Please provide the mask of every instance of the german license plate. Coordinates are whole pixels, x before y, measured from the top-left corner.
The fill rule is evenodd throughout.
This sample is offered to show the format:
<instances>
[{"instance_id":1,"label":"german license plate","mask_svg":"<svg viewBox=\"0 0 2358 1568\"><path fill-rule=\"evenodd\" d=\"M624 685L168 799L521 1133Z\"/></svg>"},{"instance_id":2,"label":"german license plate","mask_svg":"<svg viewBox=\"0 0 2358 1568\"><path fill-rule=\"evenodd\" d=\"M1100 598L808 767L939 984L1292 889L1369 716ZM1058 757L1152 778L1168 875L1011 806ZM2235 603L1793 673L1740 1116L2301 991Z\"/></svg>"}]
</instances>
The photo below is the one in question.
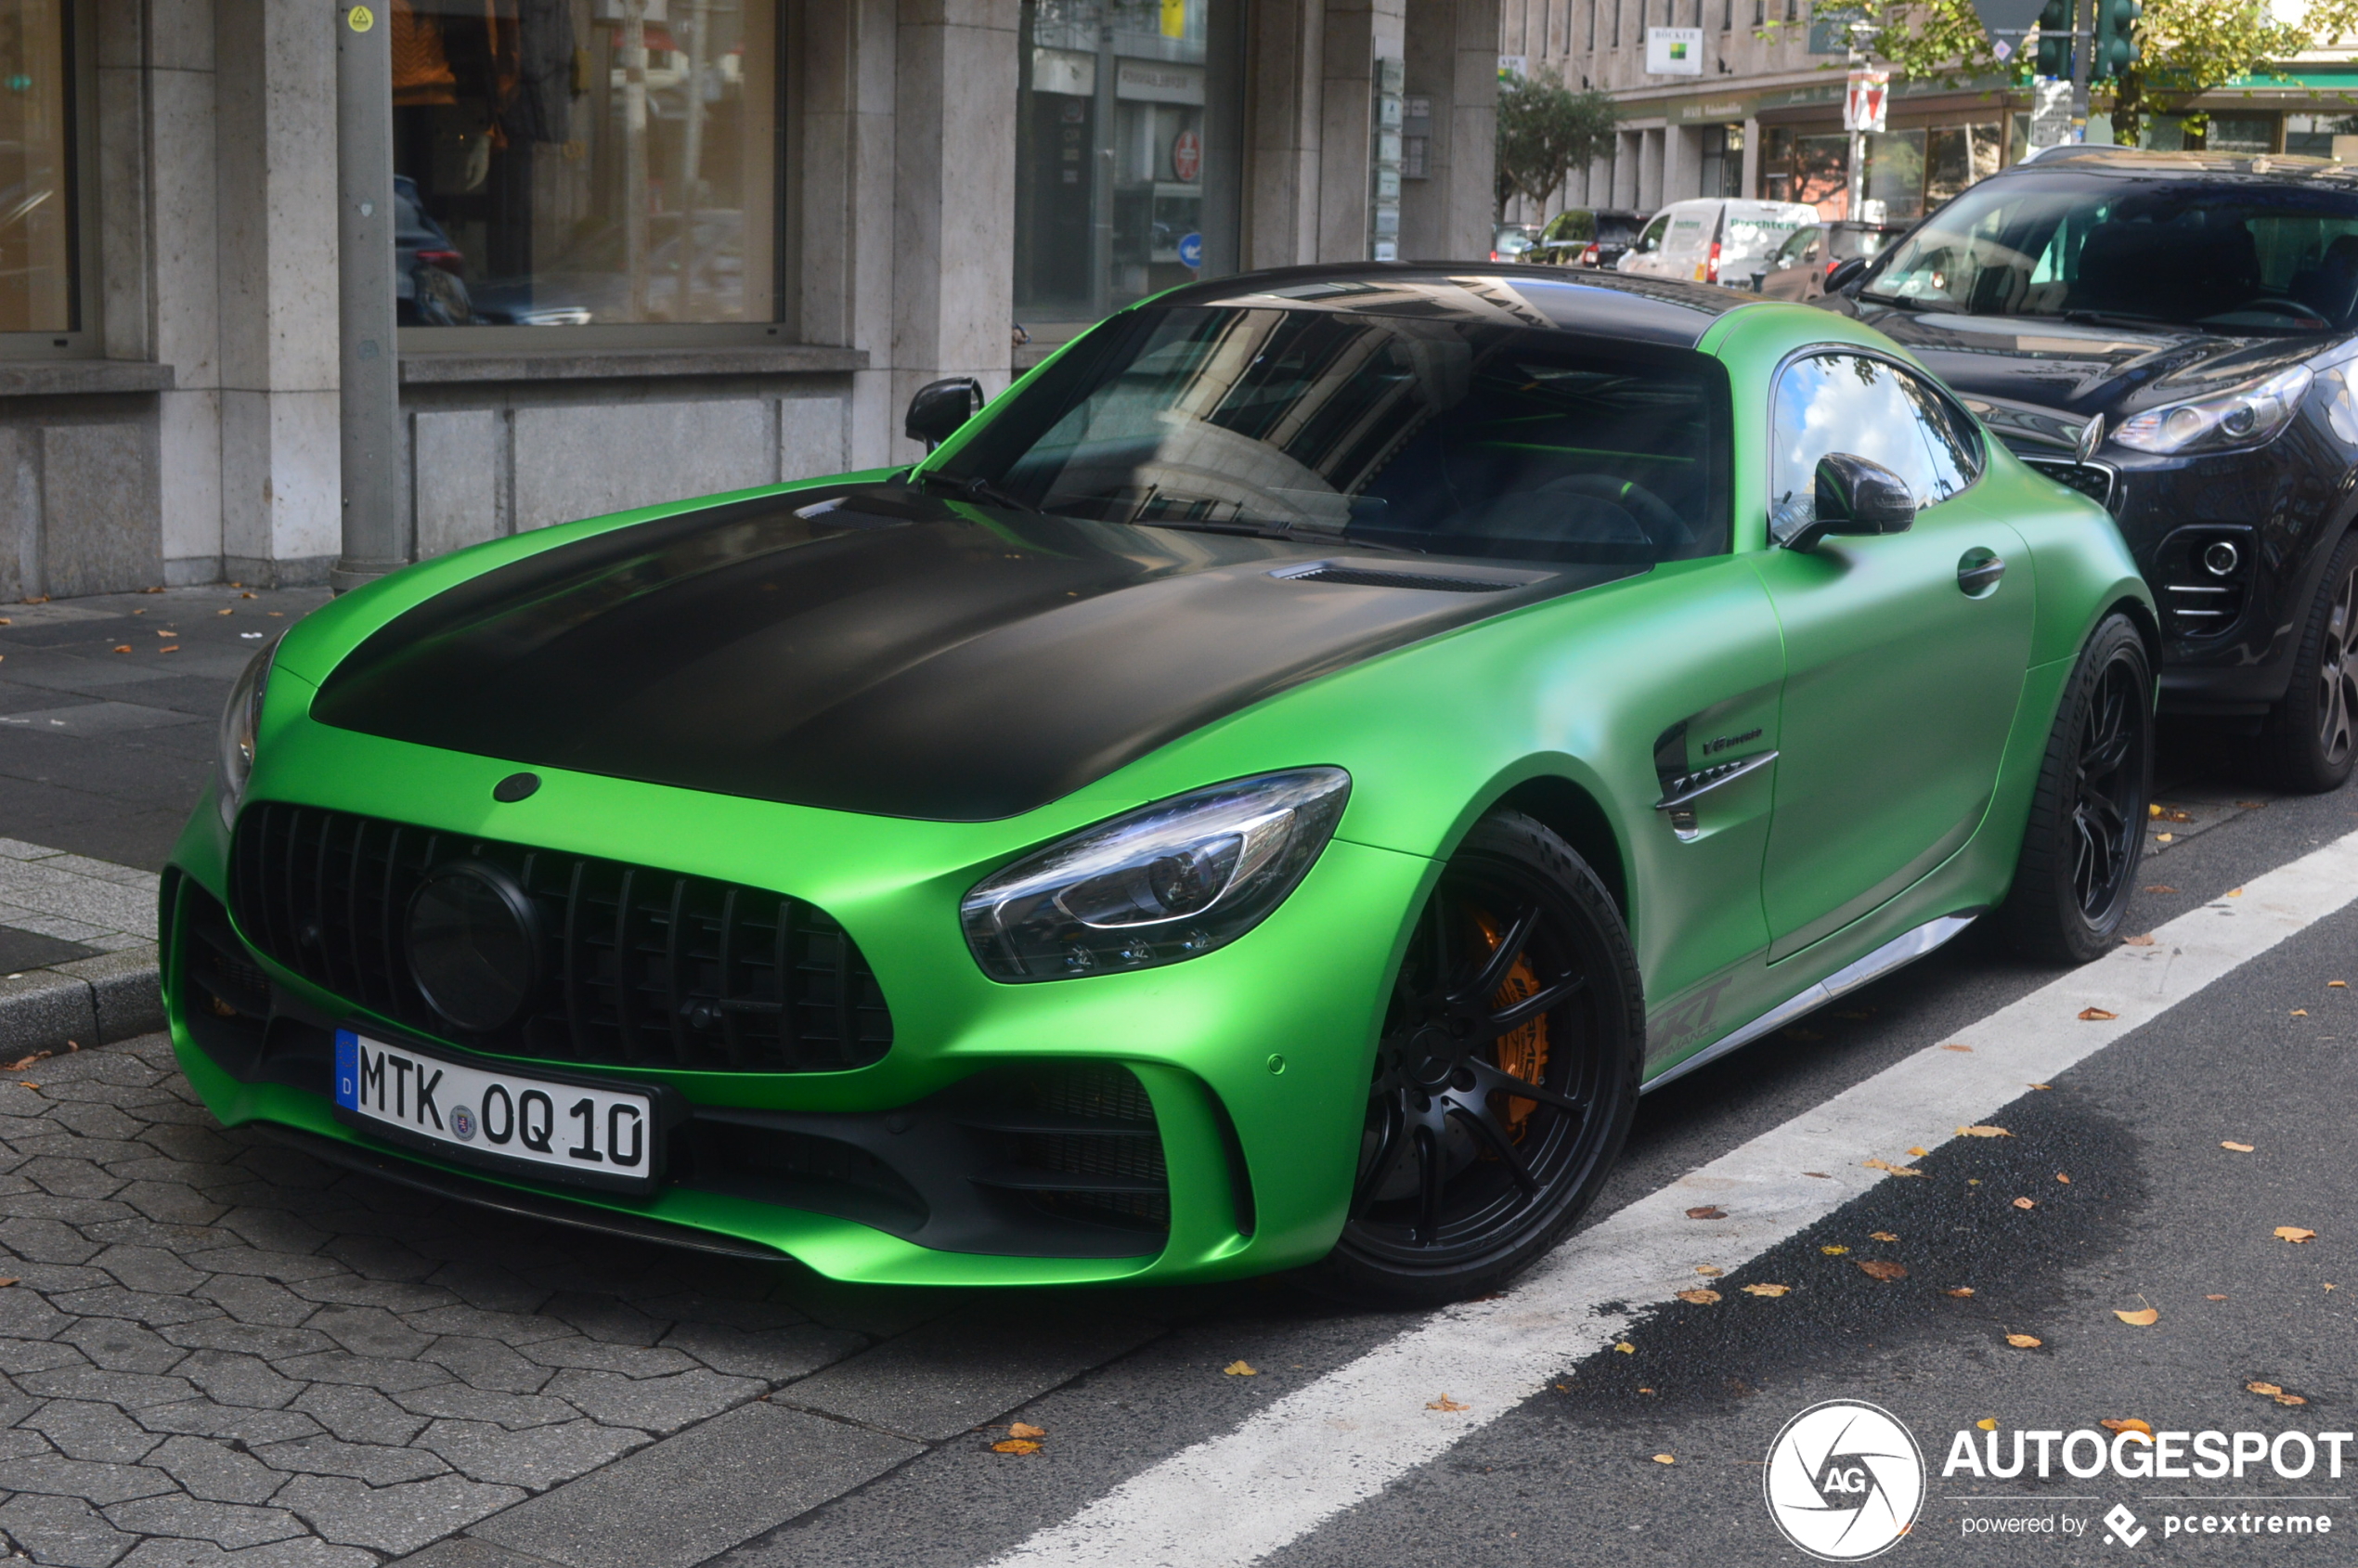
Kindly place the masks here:
<instances>
[{"instance_id":1,"label":"german license plate","mask_svg":"<svg viewBox=\"0 0 2358 1568\"><path fill-rule=\"evenodd\" d=\"M555 1082L504 1070L487 1070L339 1030L336 1036L335 1104L352 1116L467 1160L538 1167L551 1177L609 1186L651 1181L655 1121L653 1097L646 1094Z\"/></svg>"}]
</instances>

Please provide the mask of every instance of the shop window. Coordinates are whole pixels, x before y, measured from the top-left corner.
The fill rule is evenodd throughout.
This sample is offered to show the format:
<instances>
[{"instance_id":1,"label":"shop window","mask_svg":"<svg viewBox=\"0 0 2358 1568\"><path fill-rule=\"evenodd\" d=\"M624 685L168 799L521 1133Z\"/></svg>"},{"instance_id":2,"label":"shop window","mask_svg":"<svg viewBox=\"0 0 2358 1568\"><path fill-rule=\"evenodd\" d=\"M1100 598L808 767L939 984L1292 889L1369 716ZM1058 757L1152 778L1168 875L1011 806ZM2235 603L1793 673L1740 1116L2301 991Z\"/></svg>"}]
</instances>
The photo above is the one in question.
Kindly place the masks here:
<instances>
[{"instance_id":1,"label":"shop window","mask_svg":"<svg viewBox=\"0 0 2358 1568\"><path fill-rule=\"evenodd\" d=\"M2002 125L1996 122L1936 128L1927 133L1923 209L1929 212L1973 184L1997 172L2002 163Z\"/></svg>"},{"instance_id":2,"label":"shop window","mask_svg":"<svg viewBox=\"0 0 2358 1568\"><path fill-rule=\"evenodd\" d=\"M77 317L70 23L65 0L0 0L0 333L71 333L80 326Z\"/></svg>"},{"instance_id":3,"label":"shop window","mask_svg":"<svg viewBox=\"0 0 2358 1568\"><path fill-rule=\"evenodd\" d=\"M1699 196L1716 198L1742 197L1742 167L1743 160L1743 131L1742 125L1713 125L1702 127Z\"/></svg>"},{"instance_id":4,"label":"shop window","mask_svg":"<svg viewBox=\"0 0 2358 1568\"><path fill-rule=\"evenodd\" d=\"M1020 14L1014 304L1027 323L1092 321L1148 294L1233 268L1236 149L1228 143L1215 100L1226 83L1213 66L1215 32L1224 45L1235 31L1232 0L1024 0Z\"/></svg>"},{"instance_id":5,"label":"shop window","mask_svg":"<svg viewBox=\"0 0 2358 1568\"><path fill-rule=\"evenodd\" d=\"M2288 154L2337 159L2343 162L2358 162L2358 115L2288 114L2284 121L2284 151Z\"/></svg>"},{"instance_id":6,"label":"shop window","mask_svg":"<svg viewBox=\"0 0 2358 1568\"><path fill-rule=\"evenodd\" d=\"M2158 115L2146 118L2140 126L2139 147L2165 150L2207 150L2248 155L2274 153L2278 121L2276 116L2187 115Z\"/></svg>"},{"instance_id":7,"label":"shop window","mask_svg":"<svg viewBox=\"0 0 2358 1568\"><path fill-rule=\"evenodd\" d=\"M776 0L391 0L398 317L404 327L645 328L768 323L777 318L778 116Z\"/></svg>"}]
</instances>

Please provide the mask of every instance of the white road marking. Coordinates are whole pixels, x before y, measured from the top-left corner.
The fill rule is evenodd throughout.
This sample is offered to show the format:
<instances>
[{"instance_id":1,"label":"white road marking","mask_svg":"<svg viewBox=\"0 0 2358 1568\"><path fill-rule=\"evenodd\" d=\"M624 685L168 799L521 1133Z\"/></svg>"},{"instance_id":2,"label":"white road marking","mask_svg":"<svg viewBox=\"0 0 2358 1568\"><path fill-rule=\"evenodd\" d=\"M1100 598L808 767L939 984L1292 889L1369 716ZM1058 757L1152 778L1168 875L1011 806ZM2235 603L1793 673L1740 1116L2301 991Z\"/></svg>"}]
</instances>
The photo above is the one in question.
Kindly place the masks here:
<instances>
[{"instance_id":1,"label":"white road marking","mask_svg":"<svg viewBox=\"0 0 2358 1568\"><path fill-rule=\"evenodd\" d=\"M1909 1147L1936 1147L2015 1100L2358 897L2358 834L2350 835L2157 929L2153 947L2123 947L1994 1013L1952 1038L1970 1053L1929 1047L1632 1204L1570 1241L1501 1300L1456 1306L1276 1403L1237 1428L1173 1456L996 1559L990 1567L1243 1568L1284 1546L1512 1409L1555 1373L1610 1344L1644 1311L1695 1285L1698 1263L1734 1268L1891 1176L1861 1165L1869 1158L1907 1165ZM1709 1201L1728 1211L1726 1221L1690 1221L1683 1211ZM2118 1016L2108 1021L2079 1018L2090 1006ZM1445 1396L1463 1412L1432 1409Z\"/></svg>"}]
</instances>

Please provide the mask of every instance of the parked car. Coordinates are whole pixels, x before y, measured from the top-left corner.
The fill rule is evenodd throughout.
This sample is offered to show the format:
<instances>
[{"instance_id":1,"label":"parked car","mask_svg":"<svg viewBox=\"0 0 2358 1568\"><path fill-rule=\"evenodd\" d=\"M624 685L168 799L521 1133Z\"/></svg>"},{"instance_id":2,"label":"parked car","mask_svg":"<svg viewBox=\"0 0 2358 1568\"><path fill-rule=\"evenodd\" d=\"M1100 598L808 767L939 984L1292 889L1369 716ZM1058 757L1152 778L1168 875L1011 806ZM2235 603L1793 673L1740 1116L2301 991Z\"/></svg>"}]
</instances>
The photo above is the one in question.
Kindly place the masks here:
<instances>
[{"instance_id":1,"label":"parked car","mask_svg":"<svg viewBox=\"0 0 2358 1568\"><path fill-rule=\"evenodd\" d=\"M1634 211L1614 209L1569 209L1549 221L1524 260L1542 265L1611 268L1644 225L1645 214Z\"/></svg>"},{"instance_id":2,"label":"parked car","mask_svg":"<svg viewBox=\"0 0 2358 1568\"><path fill-rule=\"evenodd\" d=\"M965 377L921 388L903 424L924 462L534 530L420 564L337 599L256 658L229 697L216 776L162 876L162 968L175 1050L204 1104L336 1166L612 1235L806 1264L843 1279L964 1285L1208 1279L1294 1267L1356 1299L1430 1303L1489 1290L1564 1237L1608 1177L1640 1092L1761 1037L1988 917L2032 952L2066 961L2111 951L2135 883L2149 777L2148 593L2101 507L2028 471L1883 335L1813 309L1659 279L1351 264L1184 286L1112 316L995 403Z\"/></svg>"},{"instance_id":3,"label":"parked car","mask_svg":"<svg viewBox=\"0 0 2358 1568\"><path fill-rule=\"evenodd\" d=\"M1755 280L1755 291L1769 298L1811 302L1824 296L1828 278L1845 261L1876 255L1893 240L1905 233L1908 227L1843 220L1811 226L1794 231Z\"/></svg>"},{"instance_id":4,"label":"parked car","mask_svg":"<svg viewBox=\"0 0 2358 1568\"><path fill-rule=\"evenodd\" d=\"M2259 755L2287 788L2334 788L2351 774L2358 705L2358 403L2346 369L2358 319L2358 188L2342 166L2321 159L2066 146L1976 184L1874 260L1824 302L1891 333L1979 408L1992 429L2041 471L2107 503L2161 604L2161 693L2166 710L2223 719L2260 736Z\"/></svg>"},{"instance_id":5,"label":"parked car","mask_svg":"<svg viewBox=\"0 0 2358 1568\"><path fill-rule=\"evenodd\" d=\"M1706 198L1674 202L1655 214L1616 263L1617 271L1746 289L1794 230L1820 221L1816 209L1800 203Z\"/></svg>"},{"instance_id":6,"label":"parked car","mask_svg":"<svg viewBox=\"0 0 2358 1568\"><path fill-rule=\"evenodd\" d=\"M1520 261L1537 239L1540 231L1537 225L1499 223L1495 225L1489 259L1494 263L1512 263Z\"/></svg>"}]
</instances>

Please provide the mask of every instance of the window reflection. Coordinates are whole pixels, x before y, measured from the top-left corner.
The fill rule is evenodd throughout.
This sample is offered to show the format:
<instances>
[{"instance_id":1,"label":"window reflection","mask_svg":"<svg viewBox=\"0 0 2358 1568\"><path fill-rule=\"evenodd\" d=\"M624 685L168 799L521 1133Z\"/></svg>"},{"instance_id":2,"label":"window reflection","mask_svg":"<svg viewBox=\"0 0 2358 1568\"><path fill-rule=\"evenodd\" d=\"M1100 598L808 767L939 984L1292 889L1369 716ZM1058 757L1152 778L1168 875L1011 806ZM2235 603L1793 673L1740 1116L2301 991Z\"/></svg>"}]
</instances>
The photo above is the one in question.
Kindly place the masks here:
<instances>
[{"instance_id":1,"label":"window reflection","mask_svg":"<svg viewBox=\"0 0 2358 1568\"><path fill-rule=\"evenodd\" d=\"M0 0L0 332L64 331L75 327L63 0Z\"/></svg>"},{"instance_id":2,"label":"window reflection","mask_svg":"<svg viewBox=\"0 0 2358 1568\"><path fill-rule=\"evenodd\" d=\"M401 323L411 326L556 326L772 320L776 117L774 0L395 0L391 8L396 178L396 292Z\"/></svg>"}]
</instances>

